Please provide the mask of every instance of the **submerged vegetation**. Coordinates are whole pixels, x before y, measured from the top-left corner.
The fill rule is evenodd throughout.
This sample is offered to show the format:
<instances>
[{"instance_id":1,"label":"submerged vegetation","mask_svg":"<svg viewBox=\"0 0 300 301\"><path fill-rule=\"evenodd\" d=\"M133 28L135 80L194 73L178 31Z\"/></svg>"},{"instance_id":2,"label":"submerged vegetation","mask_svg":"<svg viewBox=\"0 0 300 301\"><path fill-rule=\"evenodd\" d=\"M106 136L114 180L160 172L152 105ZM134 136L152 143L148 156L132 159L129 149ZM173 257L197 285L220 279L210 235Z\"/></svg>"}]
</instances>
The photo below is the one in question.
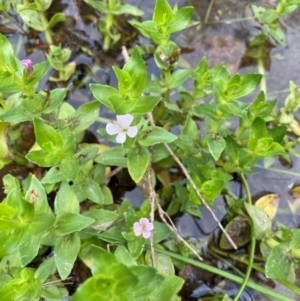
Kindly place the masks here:
<instances>
[{"instance_id":1,"label":"submerged vegetation","mask_svg":"<svg viewBox=\"0 0 300 301\"><path fill-rule=\"evenodd\" d=\"M246 177L254 172L259 163L263 161L271 168L276 157L290 164L293 156L297 156L296 148L300 142L300 126L296 117L300 104L300 89L291 81L290 92L283 105L267 100L263 66L264 52L267 44L287 46L281 19L299 8L300 0L279 0L274 7L251 5L252 19L256 22L257 34L248 43L247 55L257 60L258 73L231 74L225 65L210 67L205 56L191 68L181 68L179 62L182 49L172 39L174 34L200 23L193 20L194 7L172 8L167 0L156 0L151 20L141 22L142 10L118 0L83 1L98 14L97 26L102 38L102 51L107 52L125 42L121 34L122 26L130 26L132 32L136 31L151 43L153 52L140 45L122 47L123 67L112 66L117 82L116 87L94 81L88 85L93 98L76 107L65 100L72 87L76 66L71 49L53 40L52 30L67 20L63 12L47 13L53 0L15 1L0 2L4 24L15 22L21 32L43 32L47 43L44 60L35 64L28 58L18 57L7 35L0 34L0 164L1 170L16 165L30 170L24 177L7 172L3 178L4 197L0 205L0 301L18 301L47 299L61 301L68 295L71 301L94 300L147 301L184 300L180 292L185 283L181 273L188 264L237 283L239 287L231 294L212 290L209 294L200 296L199 300L238 300L248 288L260 293L270 300L294 300L300 297L300 290L296 283L300 260L300 230L272 221L277 213L278 195L270 192L255 202ZM210 248L204 248L191 238L182 236L174 223L174 218L184 213L202 219L201 207L206 207L220 229L220 234L210 237ZM115 197L113 179L122 177L125 171L133 184L142 188L144 201L140 206L134 206L130 199L119 200ZM251 279L252 271L258 271L263 278L281 284L293 293L293 298ZM220 222L214 212L215 200L221 196L225 201L226 220ZM88 274L82 282L75 285L75 265L83 262ZM153 57L159 73L150 75L144 59L146 55ZM240 182L245 194L241 197L236 196L231 189L233 180ZM207 253L224 263L225 269L206 262ZM96 126L101 139L88 139L88 129ZM99 117L100 109L105 110L112 119ZM297 186L291 191L295 196L299 195ZM228 259L239 265L244 264L243 268L228 263ZM48 79L45 90L39 87ZM86 53L92 54L82 46Z\"/></svg>"}]
</instances>

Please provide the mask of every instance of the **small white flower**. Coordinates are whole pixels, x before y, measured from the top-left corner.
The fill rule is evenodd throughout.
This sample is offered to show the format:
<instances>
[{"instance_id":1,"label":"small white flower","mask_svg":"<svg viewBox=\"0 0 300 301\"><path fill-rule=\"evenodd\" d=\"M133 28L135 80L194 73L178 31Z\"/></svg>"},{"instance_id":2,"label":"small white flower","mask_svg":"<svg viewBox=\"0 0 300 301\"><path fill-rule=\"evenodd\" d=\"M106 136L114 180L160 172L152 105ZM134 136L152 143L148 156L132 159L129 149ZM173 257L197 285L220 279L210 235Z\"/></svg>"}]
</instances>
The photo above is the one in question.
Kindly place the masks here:
<instances>
[{"instance_id":1,"label":"small white flower","mask_svg":"<svg viewBox=\"0 0 300 301\"><path fill-rule=\"evenodd\" d=\"M106 132L110 135L116 135L117 133L116 142L119 143L124 143L126 140L126 135L127 135L132 138L136 136L138 131L137 127L135 126L130 126L134 118L132 114L128 114L124 115L117 115L117 120L118 124L116 125L117 124L108 123L106 126Z\"/></svg>"},{"instance_id":2,"label":"small white flower","mask_svg":"<svg viewBox=\"0 0 300 301\"><path fill-rule=\"evenodd\" d=\"M152 223L147 219L149 218L141 218L139 221L134 223L133 228L134 233L136 236L140 236L142 234L144 238L148 239L151 235L152 230L153 232L154 227L153 223Z\"/></svg>"}]
</instances>

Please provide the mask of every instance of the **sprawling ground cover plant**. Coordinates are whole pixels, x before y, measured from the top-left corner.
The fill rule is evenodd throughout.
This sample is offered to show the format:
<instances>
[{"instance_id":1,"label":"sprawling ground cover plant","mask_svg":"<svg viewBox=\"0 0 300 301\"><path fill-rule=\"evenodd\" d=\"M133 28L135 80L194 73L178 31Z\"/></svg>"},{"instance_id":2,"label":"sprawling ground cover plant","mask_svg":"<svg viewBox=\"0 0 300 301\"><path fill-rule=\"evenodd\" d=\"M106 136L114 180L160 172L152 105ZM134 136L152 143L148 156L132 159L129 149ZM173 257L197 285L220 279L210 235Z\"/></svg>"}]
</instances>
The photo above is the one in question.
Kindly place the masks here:
<instances>
[{"instance_id":1,"label":"sprawling ground cover plant","mask_svg":"<svg viewBox=\"0 0 300 301\"><path fill-rule=\"evenodd\" d=\"M178 293L185 281L175 274L175 268L182 269L185 263L195 265L241 284L238 293L231 298L236 301L247 286L279 300L294 300L281 294L252 282L249 277L253 267L268 277L278 281L300 296L299 289L293 284L300 257L300 231L280 225L276 228L272 227L272 217L260 207L253 205L246 178L260 159L278 156L289 158L300 138L288 135L288 131L299 137L299 125L293 116L300 104L299 89L291 82L291 92L280 111L276 109L276 101L267 102L263 91L257 91L263 75L256 73L231 75L225 66L209 67L205 57L191 69L177 69L181 49L171 39L173 33L179 32L189 26L193 15L193 7L171 8L166 0L156 0L152 20L143 22L131 21L132 25L155 45L154 59L161 72L159 77L149 76L140 48L135 45L129 56L125 48L123 54L125 63L123 68L113 67L118 83L118 88L97 83L89 85L95 99L82 105L76 109L64 101L70 87L41 91L38 84L52 66L59 74L55 81L67 82L74 69L74 64L65 65L70 56L70 51L51 45L45 61L33 65L30 60L16 57L12 46L5 36L0 35L0 146L0 168L12 162L39 169L39 174L33 172L22 182L8 173L3 180L5 198L0 205L0 292L1 300L61 300L69 294L63 282L71 275L75 261L80 259L91 268L92 275L71 295L71 300L180 300ZM192 259L202 252L181 237L169 217L183 211L201 218L199 207L214 208L214 200L221 194L226 197L228 208L228 223L220 239L221 249L230 250L249 244L248 269L243 278ZM146 187L147 195L140 208L134 208L128 199L117 205L108 186L109 179L122 168L127 169L133 181ZM27 26L46 32L48 43L52 44L50 29L59 21L64 21L63 14L56 14L48 23L44 13L52 1L35 1L31 3L12 4ZM254 16L262 25L263 35L282 44L279 18L297 8L299 1L280 1L276 10L267 10L253 5ZM101 107L107 107L117 118L99 129L98 133L112 143L102 144L84 142L85 131L97 121ZM18 144L25 121L34 126L35 142L25 154L19 150ZM230 193L230 182L237 173L246 189L245 200L234 199ZM117 11L115 15L128 12L118 1L104 1L99 7L100 12L111 19L114 6ZM249 230L247 240L240 242L230 238L231 229L243 225ZM254 253L257 241L265 263L264 268L254 264ZM171 168L181 170L176 180L171 180ZM193 80L194 88L191 92L185 85L186 80ZM104 37L113 38L117 35L106 28ZM11 6L7 2L0 8L7 13ZM229 296L221 295L220 300L231 300ZM102 20L99 29L104 32ZM85 1L95 6L95 1Z\"/></svg>"}]
</instances>

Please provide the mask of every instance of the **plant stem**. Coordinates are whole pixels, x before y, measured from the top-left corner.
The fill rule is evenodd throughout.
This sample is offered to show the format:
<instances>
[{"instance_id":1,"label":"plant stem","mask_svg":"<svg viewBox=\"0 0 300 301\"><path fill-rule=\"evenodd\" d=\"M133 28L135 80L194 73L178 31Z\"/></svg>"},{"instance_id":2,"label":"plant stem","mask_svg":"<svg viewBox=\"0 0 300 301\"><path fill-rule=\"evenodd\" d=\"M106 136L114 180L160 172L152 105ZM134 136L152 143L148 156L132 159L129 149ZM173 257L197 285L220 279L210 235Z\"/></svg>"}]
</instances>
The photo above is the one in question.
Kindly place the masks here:
<instances>
[{"instance_id":1,"label":"plant stem","mask_svg":"<svg viewBox=\"0 0 300 301\"><path fill-rule=\"evenodd\" d=\"M116 124L118 123L114 120L109 119L104 117L98 117L97 120L97 122L104 124L111 123Z\"/></svg>"},{"instance_id":2,"label":"plant stem","mask_svg":"<svg viewBox=\"0 0 300 301\"><path fill-rule=\"evenodd\" d=\"M114 15L112 13L108 13L106 17L106 31L104 35L103 48L103 49L105 52L108 51L111 46L111 38L110 34L111 28L113 24L114 20Z\"/></svg>"},{"instance_id":3,"label":"plant stem","mask_svg":"<svg viewBox=\"0 0 300 301\"><path fill-rule=\"evenodd\" d=\"M172 252L159 248L155 248L155 251L169 256L173 258L192 265L220 276L228 279L237 283L238 283L242 284L244 280L240 277L219 269L208 264L194 260ZM266 295L282 301L295 301L295 299L282 295L276 292L272 289L267 288L249 280L248 280L246 286L253 289Z\"/></svg>"},{"instance_id":4,"label":"plant stem","mask_svg":"<svg viewBox=\"0 0 300 301\"><path fill-rule=\"evenodd\" d=\"M205 16L204 23L205 24L207 24L211 11L212 7L214 3L214 0L211 0Z\"/></svg>"},{"instance_id":5,"label":"plant stem","mask_svg":"<svg viewBox=\"0 0 300 301\"><path fill-rule=\"evenodd\" d=\"M254 225L252 219L251 221L251 235L250 248L249 261L245 277L238 292L233 301L237 301L240 297L246 286L249 279L253 264L256 241L254 231ZM247 198L247 202L252 205L252 201L249 186L245 177L244 174L241 174L242 183L243 183L246 193Z\"/></svg>"},{"instance_id":6,"label":"plant stem","mask_svg":"<svg viewBox=\"0 0 300 301\"><path fill-rule=\"evenodd\" d=\"M300 173L290 171L286 170L282 170L274 168L268 167L269 168L264 168L264 167L258 164L257 164L254 166L262 169L263 169L267 171L272 171L280 173L289 175L290 176L300 177Z\"/></svg>"},{"instance_id":7,"label":"plant stem","mask_svg":"<svg viewBox=\"0 0 300 301\"><path fill-rule=\"evenodd\" d=\"M169 70L167 70L163 72L165 81L165 85L167 89L165 93L164 94L164 99L167 101L171 100L170 99L170 88L169 88L171 84L171 71Z\"/></svg>"},{"instance_id":8,"label":"plant stem","mask_svg":"<svg viewBox=\"0 0 300 301\"><path fill-rule=\"evenodd\" d=\"M262 74L263 75L260 83L260 88L263 92L264 91L265 96L267 97L267 88L266 79L265 74L266 76L264 65L263 59L260 56L258 59L257 65L258 63L258 73Z\"/></svg>"},{"instance_id":9,"label":"plant stem","mask_svg":"<svg viewBox=\"0 0 300 301\"><path fill-rule=\"evenodd\" d=\"M39 11L40 16L43 24L46 39L48 44L51 45L53 44L53 42L50 30L48 27L48 22L45 16L45 13L42 5L40 1L41 0L35 0L35 3Z\"/></svg>"},{"instance_id":10,"label":"plant stem","mask_svg":"<svg viewBox=\"0 0 300 301\"><path fill-rule=\"evenodd\" d=\"M189 173L185 167L168 145L167 143L164 143L165 148L166 148L175 161L180 167L184 174L188 180L199 198L203 204L208 210L218 225L218 226L224 234L229 242L233 247L234 249L238 249L236 245L233 241L216 216L214 212L207 203L205 199L203 197Z\"/></svg>"}]
</instances>

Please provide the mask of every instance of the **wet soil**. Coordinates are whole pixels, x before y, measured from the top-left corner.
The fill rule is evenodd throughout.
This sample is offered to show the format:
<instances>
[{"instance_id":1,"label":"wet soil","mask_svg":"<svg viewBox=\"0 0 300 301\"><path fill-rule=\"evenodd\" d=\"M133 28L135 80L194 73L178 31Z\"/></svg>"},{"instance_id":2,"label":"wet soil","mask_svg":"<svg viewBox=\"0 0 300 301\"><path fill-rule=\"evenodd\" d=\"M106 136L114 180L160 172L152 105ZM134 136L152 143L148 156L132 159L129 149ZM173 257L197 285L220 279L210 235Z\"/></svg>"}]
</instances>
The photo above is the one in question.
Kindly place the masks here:
<instances>
[{"instance_id":1,"label":"wet soil","mask_svg":"<svg viewBox=\"0 0 300 301\"><path fill-rule=\"evenodd\" d=\"M255 2L247 0L200 0L171 0L170 4L180 6L193 5L195 9L194 19L198 24L174 36L174 40L183 49L179 65L183 67L194 66L204 55L211 66L225 64L232 73L238 72L242 74L249 72L257 72L257 61L246 55L249 41L257 32L257 25L251 18L250 5ZM97 15L91 8L82 1L54 0L48 14L48 18L58 11L66 13L67 19L64 24L58 24L53 31L54 42L72 50L71 60L76 61L76 71L69 81L62 84L50 82L48 77L56 75L54 69L41 83L40 89L60 87L73 83L66 100L76 107L93 99L88 87L89 83L116 85L116 79L111 68L114 64L120 67L124 64L120 49L122 44L129 48L136 44L147 46L151 51L152 45L137 33L124 19L120 18L120 28L122 32L122 41L107 53L102 51L102 40L96 27ZM289 80L295 81L296 85L300 85L300 61L299 50L300 30L300 8L282 22L286 33L287 47L279 46L271 42L268 46L264 61L267 90L267 98L271 100L278 98L281 105L289 92ZM253 196L267 190L280 194L280 208L276 220L283 223L287 226L295 228L300 226L300 207L292 214L287 201L291 200L290 189L300 182L298 175L282 174L272 170L257 168L259 174L247 177ZM20 20L14 13L11 17L14 23L0 24L0 32L6 35L15 46L16 55L21 59L28 58L35 63L45 60L45 52L49 48L43 35L32 30L25 31L18 26ZM196 300L205 294L221 291L220 287L231 295L237 291L238 287L197 269L188 266L180 273L188 281L182 293L183 300ZM204 219L196 219L186 214L177 217L176 222L179 230L183 236L197 238L203 245L214 236L216 225L208 215L207 209L202 209ZM143 200L142 190L133 184L125 170L113 179L110 184L116 200L120 202L125 197L129 197L137 207ZM32 167L27 168L12 164L1 170L0 178L9 172L21 179L32 171ZM151 18L154 0L133 0L124 2L134 4L145 12L142 21ZM79 261L75 266L74 271L78 283L83 282L89 274ZM293 158L291 166L284 167L280 161L275 162L274 168L285 169L295 172L300 172L300 160ZM219 219L225 218L224 201L221 196L216 202L216 213ZM246 291L240 300L269 300L251 291ZM150 55L145 55L149 75L159 73ZM243 190L238 182L232 182L232 190L236 195L243 196ZM205 259L213 265L220 266L222 262L208 255ZM101 116L107 118L114 117L105 109L101 109ZM274 5L276 0L256 2L267 6ZM30 130L27 139L24 151L32 144ZM90 130L96 134L96 130L104 124L95 124ZM252 275L257 281L264 282L258 275ZM275 283L265 283L272 287ZM97 136L98 141L102 141L101 137Z\"/></svg>"}]
</instances>

